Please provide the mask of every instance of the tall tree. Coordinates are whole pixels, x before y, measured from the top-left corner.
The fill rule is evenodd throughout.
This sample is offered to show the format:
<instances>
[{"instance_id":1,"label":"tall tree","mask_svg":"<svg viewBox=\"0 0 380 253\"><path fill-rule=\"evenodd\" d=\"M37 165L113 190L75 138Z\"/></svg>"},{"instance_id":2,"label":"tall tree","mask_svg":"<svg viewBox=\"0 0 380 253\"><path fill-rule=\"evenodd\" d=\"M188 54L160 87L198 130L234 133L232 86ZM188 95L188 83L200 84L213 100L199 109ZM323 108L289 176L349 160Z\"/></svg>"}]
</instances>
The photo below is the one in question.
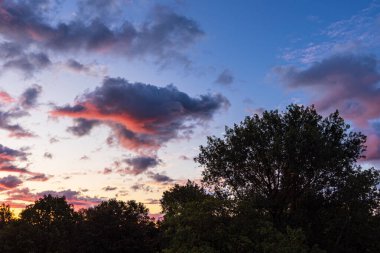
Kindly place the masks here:
<instances>
[{"instance_id":1,"label":"tall tree","mask_svg":"<svg viewBox=\"0 0 380 253\"><path fill-rule=\"evenodd\" d=\"M195 160L204 168L202 181L220 195L230 199L248 202L259 213L269 217L276 227L284 232L287 226L300 227L306 231L309 242L323 244L333 252L345 252L349 244L358 250L365 248L365 242L353 237L373 217L373 213L379 204L379 192L377 186L380 181L379 174L375 169L362 170L357 161L364 156L366 137L361 133L349 131L350 126L344 122L337 111L324 118L318 114L313 106L309 107L290 105L285 112L265 111L262 116L247 117L240 125L235 124L233 128L226 128L224 138L208 137L207 146L200 146L200 153Z\"/></svg>"}]
</instances>

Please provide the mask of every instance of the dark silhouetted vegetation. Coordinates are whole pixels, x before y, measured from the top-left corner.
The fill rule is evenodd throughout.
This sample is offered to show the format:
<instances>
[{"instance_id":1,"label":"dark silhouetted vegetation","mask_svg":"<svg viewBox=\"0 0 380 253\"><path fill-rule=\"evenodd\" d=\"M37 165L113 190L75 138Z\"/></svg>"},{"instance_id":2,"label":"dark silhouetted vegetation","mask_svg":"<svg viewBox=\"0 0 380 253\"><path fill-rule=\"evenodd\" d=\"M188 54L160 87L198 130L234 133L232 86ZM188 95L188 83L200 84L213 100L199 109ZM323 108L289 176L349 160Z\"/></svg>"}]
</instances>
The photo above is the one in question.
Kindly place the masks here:
<instances>
[{"instance_id":1,"label":"dark silhouetted vegetation","mask_svg":"<svg viewBox=\"0 0 380 253\"><path fill-rule=\"evenodd\" d=\"M380 252L380 195L378 186L380 182L379 172L373 168L363 169L357 162L364 157L366 137L360 133L352 132L337 112L325 117L320 116L313 107L290 105L285 112L267 111L261 116L247 117L242 123L226 129L224 137L209 137L206 145L200 147L200 153L194 160L204 168L202 185L189 181L184 186L176 185L164 193L161 200L163 219L154 223L143 204L132 201L125 202L112 199L89 209L77 211L62 197L45 196L23 210L16 220L7 205L0 205L0 252L153 252L176 253L186 252L197 253L231 252L242 253L375 253Z\"/></svg>"}]
</instances>

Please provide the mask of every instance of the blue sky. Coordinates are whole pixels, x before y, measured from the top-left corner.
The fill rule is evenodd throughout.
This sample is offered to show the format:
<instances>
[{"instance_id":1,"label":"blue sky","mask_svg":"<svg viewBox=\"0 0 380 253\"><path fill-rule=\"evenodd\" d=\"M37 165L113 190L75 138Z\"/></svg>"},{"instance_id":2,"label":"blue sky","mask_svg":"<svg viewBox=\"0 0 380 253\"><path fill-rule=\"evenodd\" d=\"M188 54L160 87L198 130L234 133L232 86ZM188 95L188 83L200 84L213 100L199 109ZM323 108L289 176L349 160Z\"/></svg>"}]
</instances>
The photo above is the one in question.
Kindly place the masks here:
<instances>
[{"instance_id":1,"label":"blue sky","mask_svg":"<svg viewBox=\"0 0 380 253\"><path fill-rule=\"evenodd\" d=\"M380 35L380 1L152 1L104 0L56 1L52 0L22 1L3 0L0 5L0 200L20 208L46 193L66 195L69 201L79 207L87 207L107 198L136 199L148 205L153 214L161 211L157 202L163 191L176 183L184 183L187 179L199 180L202 169L191 159L197 154L199 145L205 144L207 135L222 135L225 127L240 122L244 117L270 109L284 110L289 103L312 104L324 115L338 109L355 130L363 131L368 137L367 165L374 165L380 157L380 92L379 88L380 76L378 62Z\"/></svg>"}]
</instances>

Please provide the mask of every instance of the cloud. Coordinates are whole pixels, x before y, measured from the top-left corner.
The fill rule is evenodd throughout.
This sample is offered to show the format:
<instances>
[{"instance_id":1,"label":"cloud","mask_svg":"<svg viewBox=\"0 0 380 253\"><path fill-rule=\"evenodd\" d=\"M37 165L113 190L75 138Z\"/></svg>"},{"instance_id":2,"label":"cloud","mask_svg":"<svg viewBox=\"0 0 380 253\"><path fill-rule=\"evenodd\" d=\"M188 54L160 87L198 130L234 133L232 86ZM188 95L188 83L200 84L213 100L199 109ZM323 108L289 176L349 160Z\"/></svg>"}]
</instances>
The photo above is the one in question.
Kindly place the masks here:
<instances>
[{"instance_id":1,"label":"cloud","mask_svg":"<svg viewBox=\"0 0 380 253\"><path fill-rule=\"evenodd\" d=\"M7 104L12 103L16 100L14 98L10 96L7 92L3 91L0 91L0 103L4 103Z\"/></svg>"},{"instance_id":2,"label":"cloud","mask_svg":"<svg viewBox=\"0 0 380 253\"><path fill-rule=\"evenodd\" d=\"M117 187L116 187L106 186L108 187L104 187L103 190L106 191L113 191L117 189Z\"/></svg>"},{"instance_id":3,"label":"cloud","mask_svg":"<svg viewBox=\"0 0 380 253\"><path fill-rule=\"evenodd\" d=\"M52 136L49 140L50 145L51 144L59 142L59 140L57 138L53 137Z\"/></svg>"},{"instance_id":4,"label":"cloud","mask_svg":"<svg viewBox=\"0 0 380 253\"><path fill-rule=\"evenodd\" d=\"M13 120L21 118L30 115L27 110L32 108L32 107L36 106L37 99L42 90L41 86L35 84L25 90L20 96L18 100L17 100L12 97L5 91L0 91L0 128L9 132L9 137L21 138L26 137L34 137L35 135L20 125L16 123L12 123Z\"/></svg>"},{"instance_id":5,"label":"cloud","mask_svg":"<svg viewBox=\"0 0 380 253\"><path fill-rule=\"evenodd\" d=\"M84 196L83 197L79 191L74 191L70 189L59 191L49 190L35 193L31 192L29 188L18 189L17 188L7 192L8 198L7 196L6 201L10 201L12 202L11 206L15 204L20 201L27 202L33 202L38 199L43 197L45 195L60 196L65 196L67 201L71 204L73 204L76 209L87 208L98 204L104 200L103 198Z\"/></svg>"},{"instance_id":6,"label":"cloud","mask_svg":"<svg viewBox=\"0 0 380 253\"><path fill-rule=\"evenodd\" d=\"M141 190L147 192L153 192L153 189L149 186L142 184L136 183L130 187L133 191L137 191Z\"/></svg>"},{"instance_id":7,"label":"cloud","mask_svg":"<svg viewBox=\"0 0 380 253\"><path fill-rule=\"evenodd\" d=\"M101 173L105 175L110 174L112 173L112 169L108 168L104 168L104 169Z\"/></svg>"},{"instance_id":8,"label":"cloud","mask_svg":"<svg viewBox=\"0 0 380 253\"><path fill-rule=\"evenodd\" d=\"M47 54L39 52L29 52L24 48L28 48L13 42L4 42L0 44L0 58L3 63L1 66L2 71L9 70L18 70L22 72L25 77L31 77L34 73L39 71L50 66L51 62ZM1 33L1 27L0 29L0 35Z\"/></svg>"},{"instance_id":9,"label":"cloud","mask_svg":"<svg viewBox=\"0 0 380 253\"><path fill-rule=\"evenodd\" d=\"M75 18L66 22L49 23L46 16L51 13L52 8L35 7L40 4L32 5L26 1L9 1L5 0L0 3L0 33L5 39L25 45L34 45L41 49L62 52L83 50L88 52L109 53L119 56L135 57L154 56L160 62L170 59L183 57L182 52L204 34L196 22L188 18L175 13L168 8L158 6L153 9L148 20L139 25L122 19L123 15L115 15L110 12L110 8L97 9L97 6L113 6L105 1L82 1L78 11L89 10L82 13L90 19L80 19L81 13ZM111 16L120 18L110 26L107 22ZM100 16L101 12L107 16ZM87 15L89 12L96 15ZM89 6L93 7L91 12Z\"/></svg>"},{"instance_id":10,"label":"cloud","mask_svg":"<svg viewBox=\"0 0 380 253\"><path fill-rule=\"evenodd\" d=\"M185 155L181 155L180 157L179 155L179 159L184 160L191 160L191 158Z\"/></svg>"},{"instance_id":11,"label":"cloud","mask_svg":"<svg viewBox=\"0 0 380 253\"><path fill-rule=\"evenodd\" d=\"M19 138L28 137L32 137L35 135L18 124L13 124L10 122L14 119L17 119L28 115L28 113L27 112L16 107L17 108L11 108L7 110L1 110L1 107L0 110L0 128L9 132L9 137Z\"/></svg>"},{"instance_id":12,"label":"cloud","mask_svg":"<svg viewBox=\"0 0 380 253\"><path fill-rule=\"evenodd\" d=\"M114 0L78 0L78 11L80 15L81 20L91 20L100 18L106 22L117 21L117 18L121 16L123 7L126 3L126 1Z\"/></svg>"},{"instance_id":13,"label":"cloud","mask_svg":"<svg viewBox=\"0 0 380 253\"><path fill-rule=\"evenodd\" d=\"M62 117L64 116L74 118L75 124L70 130L80 136L89 133L93 126L101 123L110 126L118 140L120 144L129 149L137 151L153 151L158 149L162 145L172 139L188 136L195 126L211 120L214 114L218 111L229 106L229 101L223 96L219 94L213 95L207 94L194 98L178 90L175 86L171 85L164 87L159 87L152 85L140 83L130 83L124 79L120 78L106 78L102 86L98 87L93 91L85 93L77 99L74 105L69 105L58 107L51 111L51 115L57 117Z\"/></svg>"},{"instance_id":14,"label":"cloud","mask_svg":"<svg viewBox=\"0 0 380 253\"><path fill-rule=\"evenodd\" d=\"M47 176L43 173L33 173L32 172L33 176L26 179L28 181L38 181L43 182L48 180L53 176Z\"/></svg>"},{"instance_id":15,"label":"cloud","mask_svg":"<svg viewBox=\"0 0 380 253\"><path fill-rule=\"evenodd\" d=\"M74 59L70 59L63 63L56 64L59 66L57 67L63 67L70 71L77 73L82 73L94 76L104 76L107 72L107 68L96 63L86 64L81 63L78 61Z\"/></svg>"},{"instance_id":16,"label":"cloud","mask_svg":"<svg viewBox=\"0 0 380 253\"><path fill-rule=\"evenodd\" d=\"M0 191L5 190L11 189L16 187L22 184L22 180L15 176L9 175L8 176L1 178L0 179Z\"/></svg>"},{"instance_id":17,"label":"cloud","mask_svg":"<svg viewBox=\"0 0 380 253\"><path fill-rule=\"evenodd\" d=\"M160 200L151 198L149 198L143 203L148 204L155 205L160 204Z\"/></svg>"},{"instance_id":18,"label":"cloud","mask_svg":"<svg viewBox=\"0 0 380 253\"><path fill-rule=\"evenodd\" d=\"M280 67L275 70L280 74L280 78L289 88L303 88L310 92L315 96L313 102L319 110L327 112L338 109L344 118L352 121L360 128L369 135L367 143L368 147L367 157L370 159L380 158L379 143L378 137L380 134L373 130L371 122L380 118L380 109L377 105L380 100L380 73L378 69L378 60L375 56L370 55L338 54L315 63L305 69L301 69L294 67Z\"/></svg>"},{"instance_id":19,"label":"cloud","mask_svg":"<svg viewBox=\"0 0 380 253\"><path fill-rule=\"evenodd\" d=\"M89 160L90 159L87 155L83 155L85 156L80 157L80 160Z\"/></svg>"},{"instance_id":20,"label":"cloud","mask_svg":"<svg viewBox=\"0 0 380 253\"><path fill-rule=\"evenodd\" d=\"M20 100L19 98L19 103L24 109L28 109L32 108L36 106L38 97L42 91L42 87L39 85L35 84L25 90L21 95Z\"/></svg>"},{"instance_id":21,"label":"cloud","mask_svg":"<svg viewBox=\"0 0 380 253\"><path fill-rule=\"evenodd\" d=\"M77 136L83 136L89 134L92 129L94 126L99 124L100 122L96 120L89 120L82 118L76 118L78 119L74 119L74 126L69 127L68 126L67 131Z\"/></svg>"},{"instance_id":22,"label":"cloud","mask_svg":"<svg viewBox=\"0 0 380 253\"><path fill-rule=\"evenodd\" d=\"M282 79L290 88L307 88L319 95L314 102L318 108L324 111L339 108L342 113L351 120L360 126L366 126L370 120L380 117L380 110L375 106L380 98L380 90L378 86L380 79L380 73L377 68L378 61L375 56L369 55L358 55L346 54L342 55L336 55L315 63L308 68L301 70L294 67L283 67L278 69Z\"/></svg>"},{"instance_id":23,"label":"cloud","mask_svg":"<svg viewBox=\"0 0 380 253\"><path fill-rule=\"evenodd\" d=\"M156 167L160 162L159 158L153 157L148 157L138 156L140 157L136 157L123 160L129 167L124 170L123 169L123 173L136 175L140 174L144 172L150 168Z\"/></svg>"},{"instance_id":24,"label":"cloud","mask_svg":"<svg viewBox=\"0 0 380 253\"><path fill-rule=\"evenodd\" d=\"M234 81L234 77L230 70L228 69L224 69L218 76L214 82L222 85L227 86L231 85Z\"/></svg>"},{"instance_id":25,"label":"cloud","mask_svg":"<svg viewBox=\"0 0 380 253\"><path fill-rule=\"evenodd\" d=\"M44 158L51 159L53 158L53 155L51 153L47 152L45 152L43 156Z\"/></svg>"},{"instance_id":26,"label":"cloud","mask_svg":"<svg viewBox=\"0 0 380 253\"><path fill-rule=\"evenodd\" d=\"M12 149L8 147L4 146L0 144L0 166L7 165L16 160L21 160L25 161L27 156L27 155L25 152L17 150Z\"/></svg>"},{"instance_id":27,"label":"cloud","mask_svg":"<svg viewBox=\"0 0 380 253\"><path fill-rule=\"evenodd\" d=\"M173 179L165 175L157 173L154 173L150 172L149 174L148 172L148 177L152 179L156 182L163 183L172 182L173 180Z\"/></svg>"},{"instance_id":28,"label":"cloud","mask_svg":"<svg viewBox=\"0 0 380 253\"><path fill-rule=\"evenodd\" d=\"M23 162L27 161L27 159L28 153L24 152L22 149L18 150L12 149L8 147L4 146L0 144L0 172L10 172L15 173L26 174L31 176L32 177L27 180L32 181L45 181L48 179L44 174L40 173L33 172L25 168L15 165L15 163L19 162ZM42 178L46 178L46 180L44 179Z\"/></svg>"},{"instance_id":29,"label":"cloud","mask_svg":"<svg viewBox=\"0 0 380 253\"><path fill-rule=\"evenodd\" d=\"M313 36L308 36L305 46L296 48L286 48L281 57L288 62L297 63L309 64L338 53L365 52L377 51L380 40L380 32L378 28L379 22L379 15L380 5L374 1L366 8L346 19L338 20L328 25L320 30L320 33L314 33ZM309 37L314 38L314 42L309 40Z\"/></svg>"}]
</instances>

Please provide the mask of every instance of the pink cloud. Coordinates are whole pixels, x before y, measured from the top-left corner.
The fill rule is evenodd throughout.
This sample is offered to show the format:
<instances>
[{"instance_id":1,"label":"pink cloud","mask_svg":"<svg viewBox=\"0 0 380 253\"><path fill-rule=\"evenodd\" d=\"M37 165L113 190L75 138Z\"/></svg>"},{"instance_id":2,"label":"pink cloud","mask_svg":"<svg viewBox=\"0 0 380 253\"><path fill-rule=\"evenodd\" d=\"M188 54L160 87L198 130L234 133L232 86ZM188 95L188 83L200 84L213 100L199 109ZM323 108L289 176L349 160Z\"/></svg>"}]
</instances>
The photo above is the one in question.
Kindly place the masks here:
<instances>
[{"instance_id":1,"label":"pink cloud","mask_svg":"<svg viewBox=\"0 0 380 253\"><path fill-rule=\"evenodd\" d=\"M0 102L6 103L7 104L15 102L15 99L8 94L8 93L4 91L0 91Z\"/></svg>"},{"instance_id":2,"label":"pink cloud","mask_svg":"<svg viewBox=\"0 0 380 253\"><path fill-rule=\"evenodd\" d=\"M160 87L148 84L138 83L130 83L126 80L121 78L106 78L101 86L96 88L94 91L85 93L77 99L74 104L55 108L49 113L54 117L70 117L74 119L75 125L67 130L78 136L82 136L89 133L92 128L101 124L109 126L113 131L113 136L116 137L121 145L128 149L143 153L152 153L158 149L164 144L172 139L180 138L191 134L193 128L206 122L211 120L214 114L218 111L229 106L228 100L223 96L219 94L212 95L208 94L197 97L192 97L171 85L164 87Z\"/></svg>"},{"instance_id":3,"label":"pink cloud","mask_svg":"<svg viewBox=\"0 0 380 253\"><path fill-rule=\"evenodd\" d=\"M338 109L340 113L345 119L353 122L358 130L369 136L366 144L368 148L366 154L368 159L380 159L380 131L375 131L372 122L380 119L380 73L378 70L378 61L374 55L359 55L345 54L343 55L336 55L315 63L304 69L300 69L293 67L281 67L276 69L279 74L281 79L291 88L304 88L314 96L313 102L318 110L325 112L330 112Z\"/></svg>"}]
</instances>

